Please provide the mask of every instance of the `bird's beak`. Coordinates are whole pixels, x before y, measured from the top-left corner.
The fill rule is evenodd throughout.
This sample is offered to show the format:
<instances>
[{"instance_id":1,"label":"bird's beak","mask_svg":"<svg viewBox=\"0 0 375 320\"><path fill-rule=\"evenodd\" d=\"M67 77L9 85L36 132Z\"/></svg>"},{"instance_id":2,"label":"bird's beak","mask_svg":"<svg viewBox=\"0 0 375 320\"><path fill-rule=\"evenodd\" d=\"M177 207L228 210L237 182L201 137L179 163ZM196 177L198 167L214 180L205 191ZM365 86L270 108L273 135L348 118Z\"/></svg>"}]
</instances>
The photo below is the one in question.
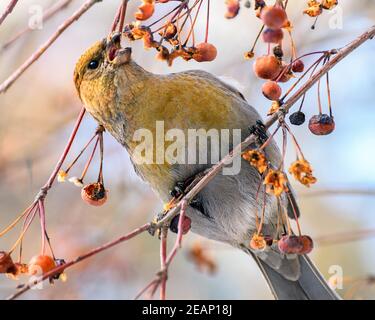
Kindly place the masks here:
<instances>
[{"instance_id":1,"label":"bird's beak","mask_svg":"<svg viewBox=\"0 0 375 320\"><path fill-rule=\"evenodd\" d=\"M107 60L111 63L118 66L129 63L131 58L131 55L132 51L130 47L124 48L121 47L121 33L114 33L108 37L107 42L106 48Z\"/></svg>"}]
</instances>

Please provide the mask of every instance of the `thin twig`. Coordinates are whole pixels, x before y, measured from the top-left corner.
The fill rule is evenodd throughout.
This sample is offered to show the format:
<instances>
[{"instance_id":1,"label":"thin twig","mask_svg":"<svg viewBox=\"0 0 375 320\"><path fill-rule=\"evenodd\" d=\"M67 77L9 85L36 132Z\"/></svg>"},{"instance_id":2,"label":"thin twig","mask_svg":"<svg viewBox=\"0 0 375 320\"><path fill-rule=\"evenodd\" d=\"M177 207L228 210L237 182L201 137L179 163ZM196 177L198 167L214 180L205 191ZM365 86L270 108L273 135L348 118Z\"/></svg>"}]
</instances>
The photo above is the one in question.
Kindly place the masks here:
<instances>
[{"instance_id":1,"label":"thin twig","mask_svg":"<svg viewBox=\"0 0 375 320\"><path fill-rule=\"evenodd\" d=\"M11 13L18 2L18 0L11 0L3 13L0 17L0 25L1 25L8 15Z\"/></svg>"},{"instance_id":2,"label":"thin twig","mask_svg":"<svg viewBox=\"0 0 375 320\"><path fill-rule=\"evenodd\" d=\"M63 272L68 268L99 253L104 251L117 245L121 243L131 239L140 234L148 230L151 224L147 223L142 226L123 236L113 241L109 242L90 251L66 263L61 265L46 273L36 279L31 283L29 283L7 298L9 300L15 299L21 295L34 287L39 283L54 276Z\"/></svg>"},{"instance_id":3,"label":"thin twig","mask_svg":"<svg viewBox=\"0 0 375 320\"><path fill-rule=\"evenodd\" d=\"M56 40L64 31L84 14L88 10L95 4L103 0L87 0L73 15L66 20L60 25L55 33L36 51L15 71L0 85L0 94L5 92L32 64L40 58L43 54Z\"/></svg>"},{"instance_id":4,"label":"thin twig","mask_svg":"<svg viewBox=\"0 0 375 320\"><path fill-rule=\"evenodd\" d=\"M53 17L59 12L65 9L71 4L73 0L63 0L53 5L44 11L42 18L43 23L44 23ZM16 41L26 34L34 30L30 27L26 27L17 33L6 42L2 45L1 51L3 51L7 49L13 45Z\"/></svg>"}]
</instances>

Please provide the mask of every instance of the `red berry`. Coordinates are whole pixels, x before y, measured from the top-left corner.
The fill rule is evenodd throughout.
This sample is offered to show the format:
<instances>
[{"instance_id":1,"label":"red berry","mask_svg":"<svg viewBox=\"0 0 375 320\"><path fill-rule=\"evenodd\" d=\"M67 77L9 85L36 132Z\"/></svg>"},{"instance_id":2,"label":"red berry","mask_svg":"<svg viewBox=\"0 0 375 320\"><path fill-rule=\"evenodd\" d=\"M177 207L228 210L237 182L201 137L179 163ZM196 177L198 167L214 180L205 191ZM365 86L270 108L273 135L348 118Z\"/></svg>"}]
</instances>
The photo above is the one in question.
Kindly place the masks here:
<instances>
[{"instance_id":1,"label":"red berry","mask_svg":"<svg viewBox=\"0 0 375 320\"><path fill-rule=\"evenodd\" d=\"M296 254L300 252L303 248L303 243L301 239L297 236L293 235L284 235L278 242L278 247L281 252L287 254Z\"/></svg>"},{"instance_id":2,"label":"red berry","mask_svg":"<svg viewBox=\"0 0 375 320\"><path fill-rule=\"evenodd\" d=\"M262 34L263 41L267 43L279 43L283 38L283 33L282 29L273 29L267 28Z\"/></svg>"},{"instance_id":3,"label":"red berry","mask_svg":"<svg viewBox=\"0 0 375 320\"><path fill-rule=\"evenodd\" d=\"M298 59L299 60L294 61L292 64L292 71L295 72L299 73L304 71L304 65L303 61Z\"/></svg>"},{"instance_id":4,"label":"red berry","mask_svg":"<svg viewBox=\"0 0 375 320\"><path fill-rule=\"evenodd\" d=\"M204 42L204 43L197 44L195 53L193 55L193 59L197 61L198 62L207 62L215 60L217 56L217 51L216 47L212 44Z\"/></svg>"},{"instance_id":5,"label":"red berry","mask_svg":"<svg viewBox=\"0 0 375 320\"><path fill-rule=\"evenodd\" d=\"M50 271L56 267L56 264L53 258L49 256L45 255L39 255L32 257L28 265L28 271L30 275L40 274L40 273L44 274Z\"/></svg>"},{"instance_id":6,"label":"red berry","mask_svg":"<svg viewBox=\"0 0 375 320\"><path fill-rule=\"evenodd\" d=\"M189 217L185 216L184 220L182 223L182 232L184 235L188 233L190 231L191 227L191 220ZM177 234L178 232L178 227L180 216L179 214L172 219L170 226L170 229L172 232Z\"/></svg>"},{"instance_id":7,"label":"red berry","mask_svg":"<svg viewBox=\"0 0 375 320\"><path fill-rule=\"evenodd\" d=\"M100 206L104 204L107 200L108 196L108 191L104 188L103 184L98 182L99 183L93 183L89 184L82 188L81 192L81 196L84 201L89 204L95 206Z\"/></svg>"},{"instance_id":8,"label":"red berry","mask_svg":"<svg viewBox=\"0 0 375 320\"><path fill-rule=\"evenodd\" d=\"M320 115L315 115L310 119L309 124L309 128L312 133L316 135L327 135L334 131L335 127L335 123L333 117L330 116L326 114L318 114Z\"/></svg>"},{"instance_id":9,"label":"red berry","mask_svg":"<svg viewBox=\"0 0 375 320\"><path fill-rule=\"evenodd\" d=\"M281 6L276 5L274 6L267 6L261 9L260 17L265 25L270 28L273 29L279 29L286 25L288 20L287 15L285 11Z\"/></svg>"},{"instance_id":10,"label":"red berry","mask_svg":"<svg viewBox=\"0 0 375 320\"><path fill-rule=\"evenodd\" d=\"M303 247L299 253L302 254L306 254L310 253L313 250L314 246L313 241L310 236L304 235L302 236L300 236L300 238L303 244Z\"/></svg>"},{"instance_id":11,"label":"red berry","mask_svg":"<svg viewBox=\"0 0 375 320\"><path fill-rule=\"evenodd\" d=\"M270 81L265 82L262 87L262 91L265 97L271 100L278 100L280 97L282 93L282 89L281 88L277 83L277 82L269 80Z\"/></svg>"},{"instance_id":12,"label":"red berry","mask_svg":"<svg viewBox=\"0 0 375 320\"><path fill-rule=\"evenodd\" d=\"M275 57L274 55L267 55L259 57L255 60L255 61L253 65L253 69L255 73L259 78L266 79L273 79L277 77L280 73L281 69L281 64L280 60Z\"/></svg>"}]
</instances>

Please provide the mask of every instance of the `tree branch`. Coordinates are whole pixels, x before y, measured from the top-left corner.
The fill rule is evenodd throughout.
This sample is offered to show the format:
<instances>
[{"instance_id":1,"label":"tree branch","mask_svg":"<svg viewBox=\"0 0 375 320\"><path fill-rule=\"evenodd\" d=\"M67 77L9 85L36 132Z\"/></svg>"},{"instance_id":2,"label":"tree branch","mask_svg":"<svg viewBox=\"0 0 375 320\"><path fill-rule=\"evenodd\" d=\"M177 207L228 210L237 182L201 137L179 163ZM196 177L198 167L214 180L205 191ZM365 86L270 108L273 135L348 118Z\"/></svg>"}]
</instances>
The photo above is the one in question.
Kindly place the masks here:
<instances>
[{"instance_id":1,"label":"tree branch","mask_svg":"<svg viewBox=\"0 0 375 320\"><path fill-rule=\"evenodd\" d=\"M0 17L0 25L1 25L8 15L11 13L18 2L18 0L11 0L3 13Z\"/></svg>"},{"instance_id":2,"label":"tree branch","mask_svg":"<svg viewBox=\"0 0 375 320\"><path fill-rule=\"evenodd\" d=\"M95 4L103 0L87 0L71 17L66 20L60 25L55 33L35 52L15 71L0 85L0 94L5 92L32 64L40 58L43 54L56 40L64 31L84 14L88 10Z\"/></svg>"},{"instance_id":3,"label":"tree branch","mask_svg":"<svg viewBox=\"0 0 375 320\"><path fill-rule=\"evenodd\" d=\"M42 19L44 23L45 22L52 18L53 16L62 10L66 8L71 4L73 0L63 0L59 2L54 4L49 8L44 12ZM7 49L12 45L20 38L29 32L33 30L29 27L27 27L20 31L12 37L5 43L3 45L1 49L1 51L3 51Z\"/></svg>"}]
</instances>

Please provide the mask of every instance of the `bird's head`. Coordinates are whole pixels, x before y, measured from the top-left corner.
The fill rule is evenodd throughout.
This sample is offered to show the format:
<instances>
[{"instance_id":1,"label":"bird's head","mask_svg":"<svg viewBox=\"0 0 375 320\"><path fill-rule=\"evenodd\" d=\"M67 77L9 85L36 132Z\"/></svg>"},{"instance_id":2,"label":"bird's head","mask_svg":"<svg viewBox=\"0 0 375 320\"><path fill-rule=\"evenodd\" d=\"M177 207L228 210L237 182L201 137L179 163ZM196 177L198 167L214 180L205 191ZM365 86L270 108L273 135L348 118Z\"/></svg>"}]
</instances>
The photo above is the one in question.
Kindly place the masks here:
<instances>
[{"instance_id":1,"label":"bird's head","mask_svg":"<svg viewBox=\"0 0 375 320\"><path fill-rule=\"evenodd\" d=\"M102 91L109 84L117 70L125 65L129 64L131 60L131 48L121 48L121 33L114 33L107 38L97 42L93 45L81 56L76 65L74 73L74 82L79 95L82 100L82 90L88 90L91 88L98 91Z\"/></svg>"}]
</instances>

